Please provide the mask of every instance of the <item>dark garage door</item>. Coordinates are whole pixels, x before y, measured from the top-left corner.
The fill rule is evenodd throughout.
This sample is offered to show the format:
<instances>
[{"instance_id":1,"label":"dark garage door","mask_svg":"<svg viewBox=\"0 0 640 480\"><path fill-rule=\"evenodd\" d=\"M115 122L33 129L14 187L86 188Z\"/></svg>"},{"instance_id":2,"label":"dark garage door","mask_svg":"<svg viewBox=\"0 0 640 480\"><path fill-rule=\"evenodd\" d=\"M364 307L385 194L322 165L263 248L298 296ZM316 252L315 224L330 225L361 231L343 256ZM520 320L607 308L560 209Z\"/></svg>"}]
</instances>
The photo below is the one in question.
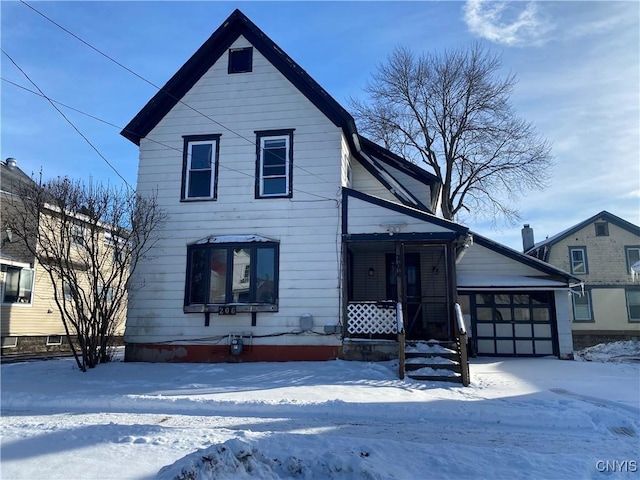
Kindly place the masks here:
<instances>
[{"instance_id":1,"label":"dark garage door","mask_svg":"<svg viewBox=\"0 0 640 480\"><path fill-rule=\"evenodd\" d=\"M557 355L556 326L552 292L509 292L495 293L477 292L469 295L469 299L475 343L478 355L532 356Z\"/></svg>"}]
</instances>

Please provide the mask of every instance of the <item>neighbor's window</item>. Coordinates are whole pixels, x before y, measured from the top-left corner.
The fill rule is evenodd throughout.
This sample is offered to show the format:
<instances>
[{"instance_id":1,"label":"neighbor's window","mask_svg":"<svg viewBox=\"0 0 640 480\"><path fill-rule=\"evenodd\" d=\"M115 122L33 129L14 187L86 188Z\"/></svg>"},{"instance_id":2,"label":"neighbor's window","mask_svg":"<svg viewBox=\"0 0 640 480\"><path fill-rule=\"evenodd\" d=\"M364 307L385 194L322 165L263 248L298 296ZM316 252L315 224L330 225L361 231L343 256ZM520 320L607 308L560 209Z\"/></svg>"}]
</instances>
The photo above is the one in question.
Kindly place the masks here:
<instances>
[{"instance_id":1,"label":"neighbor's window","mask_svg":"<svg viewBox=\"0 0 640 480\"><path fill-rule=\"evenodd\" d=\"M71 240L74 245L80 245L80 246L85 244L85 230L84 226L80 223L74 223L71 227Z\"/></svg>"},{"instance_id":2,"label":"neighbor's window","mask_svg":"<svg viewBox=\"0 0 640 480\"><path fill-rule=\"evenodd\" d=\"M261 242L259 243L219 244L194 245L187 248L187 271L185 305L224 305L228 304L243 305L276 305L278 296L278 243Z\"/></svg>"},{"instance_id":3,"label":"neighbor's window","mask_svg":"<svg viewBox=\"0 0 640 480\"><path fill-rule=\"evenodd\" d=\"M587 264L586 247L569 247L570 265L572 275L573 274L587 274L588 272Z\"/></svg>"},{"instance_id":4,"label":"neighbor's window","mask_svg":"<svg viewBox=\"0 0 640 480\"><path fill-rule=\"evenodd\" d=\"M34 270L27 268L23 268L11 266L6 266L3 294L3 303L8 303L31 304L32 300L32 296L34 276Z\"/></svg>"},{"instance_id":5,"label":"neighbor's window","mask_svg":"<svg viewBox=\"0 0 640 480\"><path fill-rule=\"evenodd\" d=\"M631 267L636 263L640 261L640 247L625 247L628 274L629 272L631 275Z\"/></svg>"},{"instance_id":6,"label":"neighbor's window","mask_svg":"<svg viewBox=\"0 0 640 480\"><path fill-rule=\"evenodd\" d=\"M640 289L629 289L625 291L626 295L626 301L627 305L628 317L629 321L637 322L640 321Z\"/></svg>"},{"instance_id":7,"label":"neighbor's window","mask_svg":"<svg viewBox=\"0 0 640 480\"><path fill-rule=\"evenodd\" d=\"M602 221L600 222L596 222L595 224L595 228L596 236L609 236L609 233L608 222Z\"/></svg>"},{"instance_id":8,"label":"neighbor's window","mask_svg":"<svg viewBox=\"0 0 640 480\"><path fill-rule=\"evenodd\" d=\"M252 66L253 48L251 47L231 49L230 48L229 53L228 74L252 72Z\"/></svg>"},{"instance_id":9,"label":"neighbor's window","mask_svg":"<svg viewBox=\"0 0 640 480\"><path fill-rule=\"evenodd\" d=\"M590 296L590 291L585 291L583 295L573 294L573 303L574 321L592 321L591 311Z\"/></svg>"},{"instance_id":10,"label":"neighbor's window","mask_svg":"<svg viewBox=\"0 0 640 480\"><path fill-rule=\"evenodd\" d=\"M278 131L270 131L256 132L257 136L256 189L256 198L277 197L292 197L293 134L293 130L280 130Z\"/></svg>"},{"instance_id":11,"label":"neighbor's window","mask_svg":"<svg viewBox=\"0 0 640 480\"><path fill-rule=\"evenodd\" d=\"M204 135L184 136L183 167L181 197L184 200L215 200L217 195L217 182L219 147L220 134L213 135Z\"/></svg>"}]
</instances>

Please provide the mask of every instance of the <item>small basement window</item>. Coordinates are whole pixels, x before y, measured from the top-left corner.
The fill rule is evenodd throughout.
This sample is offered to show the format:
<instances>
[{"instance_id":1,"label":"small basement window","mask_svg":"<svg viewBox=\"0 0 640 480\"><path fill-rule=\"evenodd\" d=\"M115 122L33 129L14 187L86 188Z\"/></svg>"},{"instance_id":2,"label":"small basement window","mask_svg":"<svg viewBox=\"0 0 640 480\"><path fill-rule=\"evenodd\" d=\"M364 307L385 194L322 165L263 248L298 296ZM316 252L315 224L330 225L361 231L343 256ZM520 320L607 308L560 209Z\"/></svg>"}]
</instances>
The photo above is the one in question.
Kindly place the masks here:
<instances>
[{"instance_id":1,"label":"small basement window","mask_svg":"<svg viewBox=\"0 0 640 480\"><path fill-rule=\"evenodd\" d=\"M1 344L1 348L13 348L17 347L17 343L18 337L14 336L12 337L2 337Z\"/></svg>"},{"instance_id":2,"label":"small basement window","mask_svg":"<svg viewBox=\"0 0 640 480\"><path fill-rule=\"evenodd\" d=\"M247 48L230 49L229 52L228 74L252 72L252 59L253 47L245 47Z\"/></svg>"},{"instance_id":3,"label":"small basement window","mask_svg":"<svg viewBox=\"0 0 640 480\"><path fill-rule=\"evenodd\" d=\"M48 346L58 346L62 344L62 336L60 335L53 335L47 337L46 344Z\"/></svg>"}]
</instances>

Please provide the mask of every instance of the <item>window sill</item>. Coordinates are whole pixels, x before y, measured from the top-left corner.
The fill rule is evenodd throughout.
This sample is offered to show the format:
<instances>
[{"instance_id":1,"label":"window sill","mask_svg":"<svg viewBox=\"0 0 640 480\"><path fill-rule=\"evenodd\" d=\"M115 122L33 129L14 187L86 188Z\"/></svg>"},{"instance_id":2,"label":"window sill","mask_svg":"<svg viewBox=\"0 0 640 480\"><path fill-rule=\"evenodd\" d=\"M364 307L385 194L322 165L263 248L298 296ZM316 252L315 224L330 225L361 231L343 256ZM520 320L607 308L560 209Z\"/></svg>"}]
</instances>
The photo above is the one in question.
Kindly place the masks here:
<instances>
[{"instance_id":1,"label":"window sill","mask_svg":"<svg viewBox=\"0 0 640 480\"><path fill-rule=\"evenodd\" d=\"M196 198L182 198L181 197L180 202L190 203L191 202L209 202L216 201L217 199L213 197L198 197Z\"/></svg>"},{"instance_id":2,"label":"window sill","mask_svg":"<svg viewBox=\"0 0 640 480\"><path fill-rule=\"evenodd\" d=\"M231 303L229 304L186 305L182 308L184 313L213 313L218 314L220 307L235 307L237 313L269 312L278 312L278 304L247 304L245 303L241 304Z\"/></svg>"}]
</instances>

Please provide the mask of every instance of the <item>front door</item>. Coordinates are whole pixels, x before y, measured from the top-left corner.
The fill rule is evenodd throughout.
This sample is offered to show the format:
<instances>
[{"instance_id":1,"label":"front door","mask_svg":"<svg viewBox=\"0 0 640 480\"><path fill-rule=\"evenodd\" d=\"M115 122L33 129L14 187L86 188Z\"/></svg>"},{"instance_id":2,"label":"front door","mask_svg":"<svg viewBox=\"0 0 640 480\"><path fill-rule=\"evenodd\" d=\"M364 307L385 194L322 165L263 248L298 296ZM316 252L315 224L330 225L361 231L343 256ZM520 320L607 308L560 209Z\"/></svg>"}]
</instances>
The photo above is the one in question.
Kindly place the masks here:
<instances>
[{"instance_id":1,"label":"front door","mask_svg":"<svg viewBox=\"0 0 640 480\"><path fill-rule=\"evenodd\" d=\"M414 249L421 251L404 252L403 302L404 320L406 338L412 340L450 340L447 276L446 272L445 251L442 246L422 246ZM398 297L396 259L395 254L388 253L386 257L387 271L387 298L396 301Z\"/></svg>"},{"instance_id":2,"label":"front door","mask_svg":"<svg viewBox=\"0 0 640 480\"><path fill-rule=\"evenodd\" d=\"M403 305L404 309L404 317L405 330L407 339L425 339L426 332L423 319L424 317L422 297L421 272L420 253L414 252L404 254L404 291L405 292ZM397 271L395 258L395 254L387 254L387 298L397 301Z\"/></svg>"}]
</instances>

